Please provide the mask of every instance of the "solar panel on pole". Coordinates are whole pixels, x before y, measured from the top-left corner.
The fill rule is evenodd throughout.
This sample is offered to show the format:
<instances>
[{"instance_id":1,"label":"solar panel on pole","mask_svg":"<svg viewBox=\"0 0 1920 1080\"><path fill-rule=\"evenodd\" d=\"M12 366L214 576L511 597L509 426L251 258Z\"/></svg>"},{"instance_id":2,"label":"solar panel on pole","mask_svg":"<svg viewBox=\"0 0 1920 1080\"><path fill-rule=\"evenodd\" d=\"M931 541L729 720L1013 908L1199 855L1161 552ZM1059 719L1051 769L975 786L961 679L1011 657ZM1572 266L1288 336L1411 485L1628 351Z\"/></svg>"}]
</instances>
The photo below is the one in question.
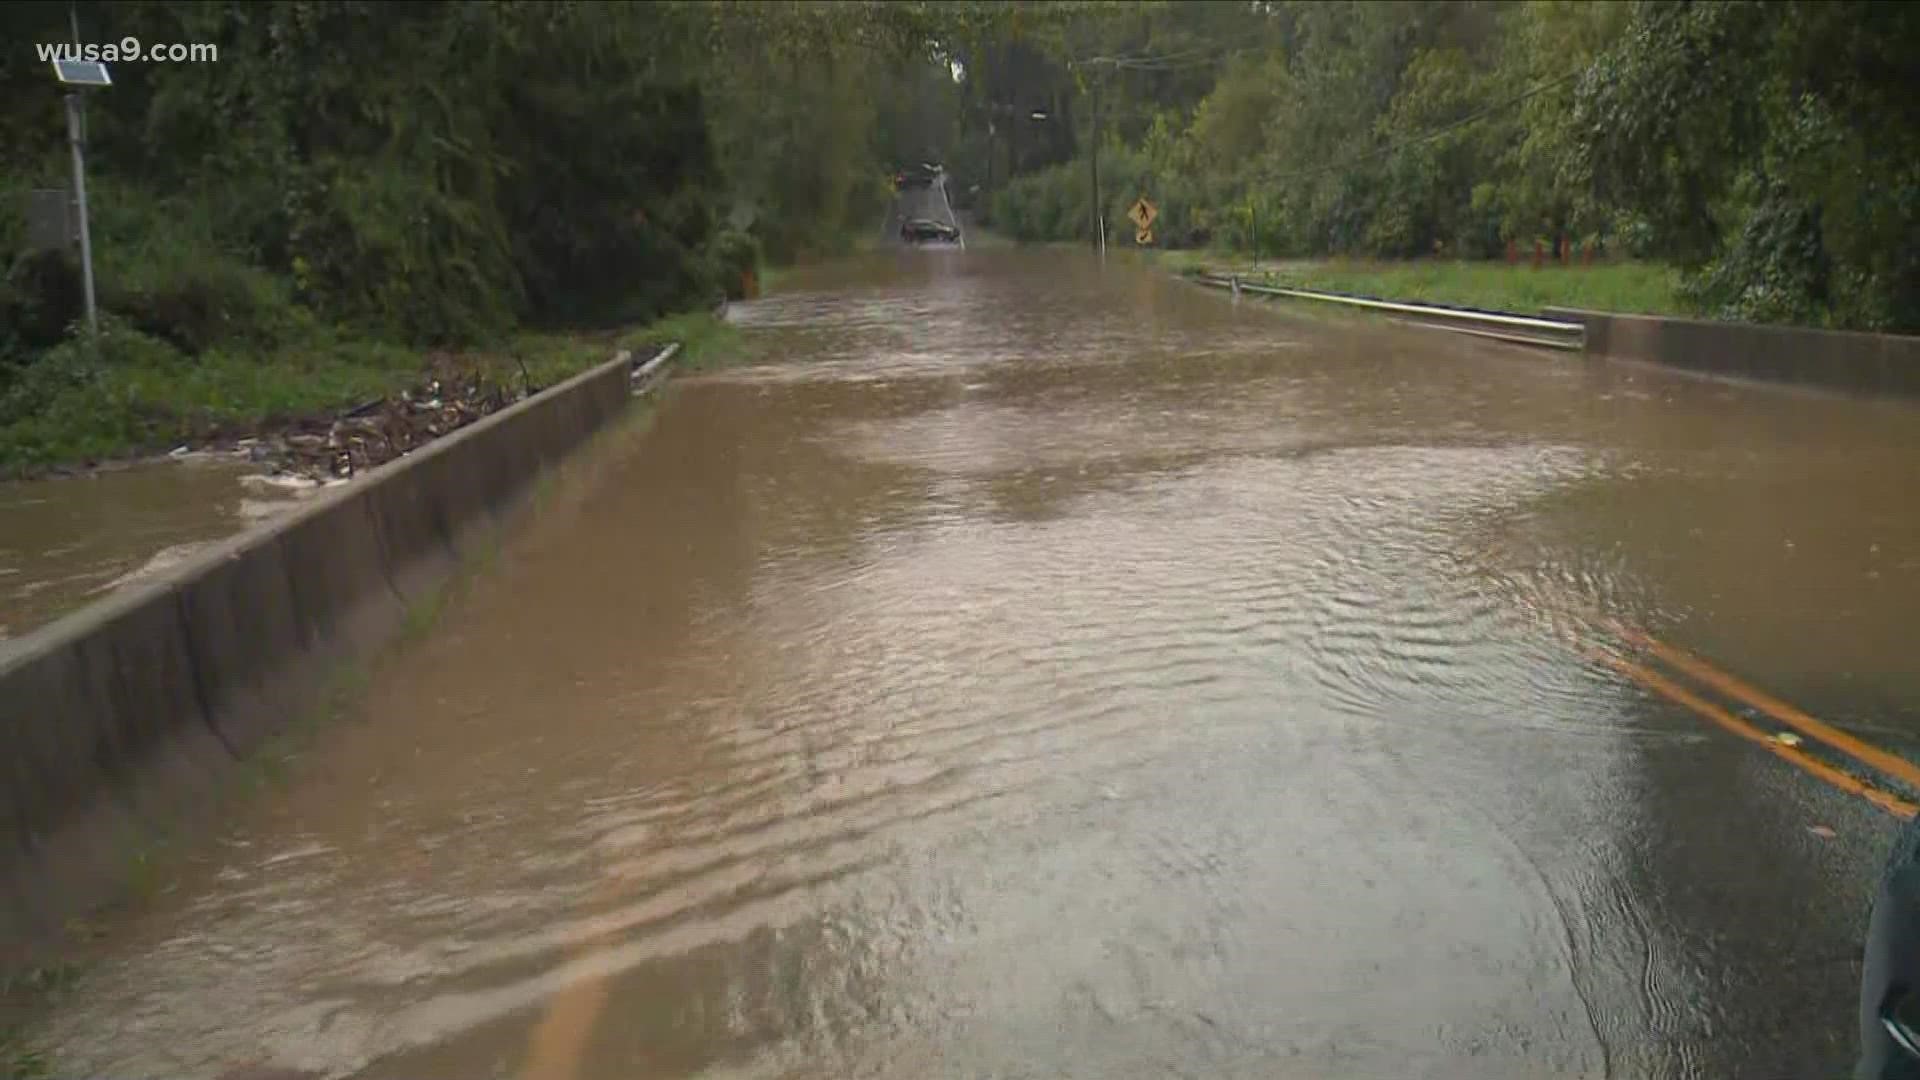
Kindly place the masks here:
<instances>
[{"instance_id":1,"label":"solar panel on pole","mask_svg":"<svg viewBox=\"0 0 1920 1080\"><path fill-rule=\"evenodd\" d=\"M94 88L112 86L111 79L105 64L98 61L75 59L56 59L52 61L58 81L65 85Z\"/></svg>"}]
</instances>

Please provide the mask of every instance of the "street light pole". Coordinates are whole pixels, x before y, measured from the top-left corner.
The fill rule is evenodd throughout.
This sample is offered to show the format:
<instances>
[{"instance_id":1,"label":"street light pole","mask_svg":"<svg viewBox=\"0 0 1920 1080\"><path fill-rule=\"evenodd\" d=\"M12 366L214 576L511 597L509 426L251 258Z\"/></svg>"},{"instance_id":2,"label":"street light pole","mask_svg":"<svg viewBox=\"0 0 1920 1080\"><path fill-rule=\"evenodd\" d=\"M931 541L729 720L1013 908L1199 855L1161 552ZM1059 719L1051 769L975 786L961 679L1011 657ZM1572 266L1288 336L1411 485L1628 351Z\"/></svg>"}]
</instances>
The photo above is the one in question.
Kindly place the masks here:
<instances>
[{"instance_id":1,"label":"street light pole","mask_svg":"<svg viewBox=\"0 0 1920 1080\"><path fill-rule=\"evenodd\" d=\"M99 328L93 268L85 177L80 95L78 91L70 91L65 96L78 224L78 235L81 253L85 310L90 333L98 334Z\"/></svg>"},{"instance_id":2,"label":"street light pole","mask_svg":"<svg viewBox=\"0 0 1920 1080\"><path fill-rule=\"evenodd\" d=\"M76 5L69 4L70 23L76 39L73 55L68 58L54 57L52 64L57 81L65 87L65 103L68 125L78 237L81 254L85 310L90 334L97 335L99 328L85 182L84 153L85 140L82 93L85 89L111 86L111 79L105 64L96 60L79 60L79 31Z\"/></svg>"},{"instance_id":3,"label":"street light pole","mask_svg":"<svg viewBox=\"0 0 1920 1080\"><path fill-rule=\"evenodd\" d=\"M98 321L95 288L92 267L90 236L84 178L83 150L84 146L84 116L81 95L76 89L65 94L73 167L76 210L82 265L85 310L90 333L98 333ZM81 43L77 14L77 4L69 2L70 27L76 47Z\"/></svg>"}]
</instances>

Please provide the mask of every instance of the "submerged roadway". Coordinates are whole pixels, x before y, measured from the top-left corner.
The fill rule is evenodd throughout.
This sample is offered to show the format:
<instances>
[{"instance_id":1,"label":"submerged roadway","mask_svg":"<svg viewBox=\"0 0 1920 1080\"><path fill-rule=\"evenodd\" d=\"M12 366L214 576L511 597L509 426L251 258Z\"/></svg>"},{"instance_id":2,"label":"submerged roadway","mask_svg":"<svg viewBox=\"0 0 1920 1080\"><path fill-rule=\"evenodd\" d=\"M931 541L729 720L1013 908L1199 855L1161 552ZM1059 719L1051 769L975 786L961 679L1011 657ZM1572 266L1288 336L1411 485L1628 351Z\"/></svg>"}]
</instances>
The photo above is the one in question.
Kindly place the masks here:
<instances>
[{"instance_id":1,"label":"submerged roadway","mask_svg":"<svg viewBox=\"0 0 1920 1080\"><path fill-rule=\"evenodd\" d=\"M1703 380L1208 293L1134 266L1063 251L893 249L796 273L777 295L735 307L749 362L674 383L650 422L628 424L587 451L422 640L376 670L356 705L314 735L289 776L182 851L166 884L106 923L75 982L30 1036L62 1075L205 1077L1373 1077L1490 1078L1840 1076L1852 1056L1860 934L1879 863L1914 790L1897 770L1920 742L1920 677L1910 624L1920 602L1920 416L1912 407ZM1888 758L1876 770L1805 733L1805 718Z\"/></svg>"}]
</instances>

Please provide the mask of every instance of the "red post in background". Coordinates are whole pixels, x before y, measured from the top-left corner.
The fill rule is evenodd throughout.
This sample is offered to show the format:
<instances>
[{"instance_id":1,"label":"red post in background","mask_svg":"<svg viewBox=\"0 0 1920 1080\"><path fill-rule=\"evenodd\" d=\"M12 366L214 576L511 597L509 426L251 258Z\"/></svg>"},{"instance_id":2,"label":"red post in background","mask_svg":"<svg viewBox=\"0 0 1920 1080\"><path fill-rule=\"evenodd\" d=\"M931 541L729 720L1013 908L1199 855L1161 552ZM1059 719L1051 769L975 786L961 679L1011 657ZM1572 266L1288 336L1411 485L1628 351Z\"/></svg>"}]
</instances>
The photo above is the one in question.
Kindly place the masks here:
<instances>
[{"instance_id":1,"label":"red post in background","mask_svg":"<svg viewBox=\"0 0 1920 1080\"><path fill-rule=\"evenodd\" d=\"M1506 260L1509 265L1517 264L1518 258L1518 250L1516 241L1510 238L1507 243L1506 248Z\"/></svg>"},{"instance_id":2,"label":"red post in background","mask_svg":"<svg viewBox=\"0 0 1920 1080\"><path fill-rule=\"evenodd\" d=\"M1571 244L1569 239L1563 236L1559 239L1559 260L1562 265L1566 265L1570 262L1571 248Z\"/></svg>"},{"instance_id":3,"label":"red post in background","mask_svg":"<svg viewBox=\"0 0 1920 1080\"><path fill-rule=\"evenodd\" d=\"M1536 238L1534 243L1533 260L1533 268L1539 269L1543 266L1545 257L1543 243L1540 239Z\"/></svg>"}]
</instances>

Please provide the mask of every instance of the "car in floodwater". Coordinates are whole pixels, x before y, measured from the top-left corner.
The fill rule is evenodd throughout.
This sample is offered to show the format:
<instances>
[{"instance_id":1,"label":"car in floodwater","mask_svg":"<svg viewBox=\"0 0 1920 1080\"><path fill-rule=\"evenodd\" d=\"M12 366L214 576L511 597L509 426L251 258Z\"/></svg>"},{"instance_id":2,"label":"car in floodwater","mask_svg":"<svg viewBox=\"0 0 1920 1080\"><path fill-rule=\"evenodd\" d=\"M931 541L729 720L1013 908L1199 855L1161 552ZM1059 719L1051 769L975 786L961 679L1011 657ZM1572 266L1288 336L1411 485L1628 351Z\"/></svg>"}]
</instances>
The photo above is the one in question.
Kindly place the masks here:
<instances>
[{"instance_id":1,"label":"car in floodwater","mask_svg":"<svg viewBox=\"0 0 1920 1080\"><path fill-rule=\"evenodd\" d=\"M948 244L960 243L961 233L957 226L927 218L917 218L904 221L900 228L900 238L905 243L918 245L943 243Z\"/></svg>"},{"instance_id":2,"label":"car in floodwater","mask_svg":"<svg viewBox=\"0 0 1920 1080\"><path fill-rule=\"evenodd\" d=\"M943 174L943 167L934 163L922 163L908 166L895 173L894 184L896 191L911 189L920 189L932 186Z\"/></svg>"}]
</instances>

